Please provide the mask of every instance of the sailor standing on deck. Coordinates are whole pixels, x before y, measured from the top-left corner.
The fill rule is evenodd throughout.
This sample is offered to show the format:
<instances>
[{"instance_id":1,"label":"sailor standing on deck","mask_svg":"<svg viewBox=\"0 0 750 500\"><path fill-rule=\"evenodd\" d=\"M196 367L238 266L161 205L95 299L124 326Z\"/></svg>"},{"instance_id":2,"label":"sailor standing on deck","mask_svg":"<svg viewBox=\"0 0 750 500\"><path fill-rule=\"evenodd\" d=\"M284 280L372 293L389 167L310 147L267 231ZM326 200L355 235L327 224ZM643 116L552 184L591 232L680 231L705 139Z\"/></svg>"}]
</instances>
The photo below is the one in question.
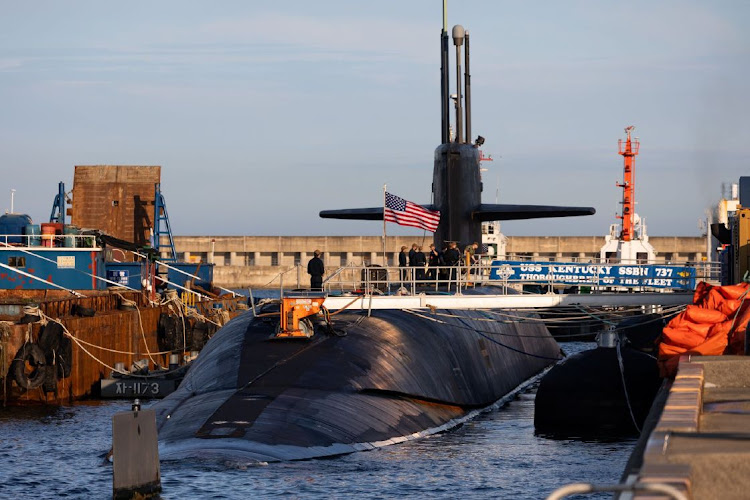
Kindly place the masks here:
<instances>
[{"instance_id":1,"label":"sailor standing on deck","mask_svg":"<svg viewBox=\"0 0 750 500\"><path fill-rule=\"evenodd\" d=\"M472 266L472 264L476 262L476 257L475 253L479 246L477 241L472 243L472 244L467 246L464 251L465 259L465 263L468 269Z\"/></svg>"},{"instance_id":2,"label":"sailor standing on deck","mask_svg":"<svg viewBox=\"0 0 750 500\"><path fill-rule=\"evenodd\" d=\"M416 243L413 243L408 255L409 259L409 266L412 267L416 267L416 257L417 249L418 247Z\"/></svg>"},{"instance_id":3,"label":"sailor standing on deck","mask_svg":"<svg viewBox=\"0 0 750 500\"><path fill-rule=\"evenodd\" d=\"M425 268L427 264L427 260L422 247L420 246L415 254L414 261L414 265L416 268L416 281L424 281L425 277Z\"/></svg>"},{"instance_id":4,"label":"sailor standing on deck","mask_svg":"<svg viewBox=\"0 0 750 500\"><path fill-rule=\"evenodd\" d=\"M456 266L459 264L461 255L456 242L450 242L448 249L444 253L444 261L447 266ZM456 280L456 270L451 268L449 278L451 280ZM449 285L450 288L450 282Z\"/></svg>"},{"instance_id":5,"label":"sailor standing on deck","mask_svg":"<svg viewBox=\"0 0 750 500\"><path fill-rule=\"evenodd\" d=\"M467 246L464 251L467 279L472 273L472 266L476 263L477 259L475 253L478 248L478 242L473 242L472 244Z\"/></svg>"},{"instance_id":6,"label":"sailor standing on deck","mask_svg":"<svg viewBox=\"0 0 750 500\"><path fill-rule=\"evenodd\" d=\"M428 264L429 268L428 273L428 278L432 280L436 280L438 276L437 266L438 267L443 264L443 257L442 253L437 250L434 244L429 244L430 251L428 255Z\"/></svg>"},{"instance_id":7,"label":"sailor standing on deck","mask_svg":"<svg viewBox=\"0 0 750 500\"><path fill-rule=\"evenodd\" d=\"M407 261L407 255L406 251L407 247L406 246L402 246L398 257L399 261L400 275L400 279L402 282L408 280ZM403 282L402 285L403 287Z\"/></svg>"},{"instance_id":8,"label":"sailor standing on deck","mask_svg":"<svg viewBox=\"0 0 750 500\"><path fill-rule=\"evenodd\" d=\"M311 282L310 289L319 291L322 290L322 279L325 269L323 261L320 259L321 251L316 249L314 252L314 257L308 262L307 271L311 276Z\"/></svg>"}]
</instances>

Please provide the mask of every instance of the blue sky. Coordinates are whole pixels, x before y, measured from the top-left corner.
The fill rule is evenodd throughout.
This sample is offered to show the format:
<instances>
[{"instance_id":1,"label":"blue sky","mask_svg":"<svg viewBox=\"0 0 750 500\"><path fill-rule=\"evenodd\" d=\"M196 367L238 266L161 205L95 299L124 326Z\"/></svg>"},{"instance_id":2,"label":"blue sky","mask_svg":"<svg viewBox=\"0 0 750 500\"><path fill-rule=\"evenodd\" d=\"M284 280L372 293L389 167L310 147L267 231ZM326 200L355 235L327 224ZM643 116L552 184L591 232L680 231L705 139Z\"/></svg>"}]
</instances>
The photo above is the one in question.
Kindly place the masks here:
<instances>
[{"instance_id":1,"label":"blue sky","mask_svg":"<svg viewBox=\"0 0 750 500\"><path fill-rule=\"evenodd\" d=\"M163 190L175 234L250 235L379 235L382 223L322 220L316 216L321 209L378 206L385 183L393 193L416 202L429 203L433 153L440 140L439 91L439 34L442 23L441 1L250 1L15 2L2 0L0 22L0 158L3 175L0 209L10 208L10 188L16 189L15 208L40 221L47 219L60 179L72 188L73 165L108 164L161 165ZM647 220L650 235L698 235L697 221L719 196L721 184L750 173L750 102L747 93L750 70L750 2L644 1L513 2L453 0L448 5L448 25L461 24L471 33L473 132L487 138L484 151L495 158L484 174L484 202L595 206L594 217L505 222L502 230L509 235L604 235L619 208L622 161L616 146L625 126L633 124L642 144L636 163L638 212ZM388 225L389 234L422 234L419 230Z\"/></svg>"}]
</instances>

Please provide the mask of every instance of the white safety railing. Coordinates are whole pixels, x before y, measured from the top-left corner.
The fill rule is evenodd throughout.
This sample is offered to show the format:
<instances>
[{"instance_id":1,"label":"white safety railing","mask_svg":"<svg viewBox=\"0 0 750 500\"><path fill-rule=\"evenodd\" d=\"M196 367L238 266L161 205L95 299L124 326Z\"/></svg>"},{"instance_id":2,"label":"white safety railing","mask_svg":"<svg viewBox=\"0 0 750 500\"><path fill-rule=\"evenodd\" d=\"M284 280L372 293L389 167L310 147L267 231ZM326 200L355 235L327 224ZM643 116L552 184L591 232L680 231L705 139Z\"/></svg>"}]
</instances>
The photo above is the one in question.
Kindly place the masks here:
<instances>
[{"instance_id":1,"label":"white safety railing","mask_svg":"<svg viewBox=\"0 0 750 500\"><path fill-rule=\"evenodd\" d=\"M78 248L93 249L97 248L96 236L88 234L38 234L36 235L0 235L0 247L5 249L24 248L36 250L48 248L55 248L59 249L64 248Z\"/></svg>"},{"instance_id":2,"label":"white safety railing","mask_svg":"<svg viewBox=\"0 0 750 500\"><path fill-rule=\"evenodd\" d=\"M415 267L372 266L351 264L337 269L324 278L322 292L329 294L353 293L381 295L412 295L426 293L447 293L460 294L469 287L490 284L499 286L498 294L508 289L529 293L582 293L613 292L630 290L641 291L691 291L699 280L711 280L711 273L700 267L661 265L643 265L583 263L576 265L569 263L506 262L498 264L488 260L481 260L467 267L462 262L455 266ZM294 266L277 274L267 286L277 284L283 291L285 275L297 269L297 288L308 288L300 283L299 275L304 269L300 266Z\"/></svg>"},{"instance_id":3,"label":"white safety railing","mask_svg":"<svg viewBox=\"0 0 750 500\"><path fill-rule=\"evenodd\" d=\"M412 295L431 291L435 292L460 293L469 287L489 281L489 274L478 264L469 268L463 265L453 266L413 267L397 267L363 266L351 265L338 269L327 277L323 283L324 292L331 293L357 292L366 294L385 295Z\"/></svg>"},{"instance_id":4,"label":"white safety railing","mask_svg":"<svg viewBox=\"0 0 750 500\"><path fill-rule=\"evenodd\" d=\"M280 290L280 296L283 296L283 293L285 285L285 276L291 272L296 270L297 276L295 281L296 285L296 288L300 288L300 274L302 270L302 265L295 265L277 273L263 288L267 288L272 286L278 281L278 286Z\"/></svg>"}]
</instances>

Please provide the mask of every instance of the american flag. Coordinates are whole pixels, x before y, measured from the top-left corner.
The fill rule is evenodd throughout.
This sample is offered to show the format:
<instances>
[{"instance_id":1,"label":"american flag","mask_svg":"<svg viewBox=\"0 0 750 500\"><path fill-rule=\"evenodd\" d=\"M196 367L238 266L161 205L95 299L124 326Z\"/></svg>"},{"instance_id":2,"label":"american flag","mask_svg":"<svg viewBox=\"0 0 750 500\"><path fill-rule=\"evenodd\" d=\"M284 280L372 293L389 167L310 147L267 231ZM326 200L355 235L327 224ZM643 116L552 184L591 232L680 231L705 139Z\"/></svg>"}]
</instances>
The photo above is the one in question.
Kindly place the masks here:
<instances>
[{"instance_id":1,"label":"american flag","mask_svg":"<svg viewBox=\"0 0 750 500\"><path fill-rule=\"evenodd\" d=\"M421 228L431 232L436 232L440 218L440 212L428 210L420 206L390 193L386 192L385 197L384 217L386 221L393 222L402 225Z\"/></svg>"}]
</instances>

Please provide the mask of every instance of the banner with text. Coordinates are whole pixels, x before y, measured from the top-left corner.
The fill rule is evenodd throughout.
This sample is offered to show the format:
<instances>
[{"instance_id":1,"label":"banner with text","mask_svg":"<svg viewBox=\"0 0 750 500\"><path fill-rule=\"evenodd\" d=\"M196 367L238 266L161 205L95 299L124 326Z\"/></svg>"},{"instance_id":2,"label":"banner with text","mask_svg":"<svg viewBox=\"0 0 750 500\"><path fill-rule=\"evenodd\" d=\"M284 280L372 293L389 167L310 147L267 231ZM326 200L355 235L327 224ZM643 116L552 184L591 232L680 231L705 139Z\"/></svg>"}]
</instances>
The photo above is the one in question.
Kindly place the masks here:
<instances>
[{"instance_id":1,"label":"banner with text","mask_svg":"<svg viewBox=\"0 0 750 500\"><path fill-rule=\"evenodd\" d=\"M492 262L490 279L515 282L548 283L570 285L597 286L666 288L685 290L693 290L695 286L696 269L693 267L650 264L646 265L616 265L549 262L525 262L496 260Z\"/></svg>"}]
</instances>

